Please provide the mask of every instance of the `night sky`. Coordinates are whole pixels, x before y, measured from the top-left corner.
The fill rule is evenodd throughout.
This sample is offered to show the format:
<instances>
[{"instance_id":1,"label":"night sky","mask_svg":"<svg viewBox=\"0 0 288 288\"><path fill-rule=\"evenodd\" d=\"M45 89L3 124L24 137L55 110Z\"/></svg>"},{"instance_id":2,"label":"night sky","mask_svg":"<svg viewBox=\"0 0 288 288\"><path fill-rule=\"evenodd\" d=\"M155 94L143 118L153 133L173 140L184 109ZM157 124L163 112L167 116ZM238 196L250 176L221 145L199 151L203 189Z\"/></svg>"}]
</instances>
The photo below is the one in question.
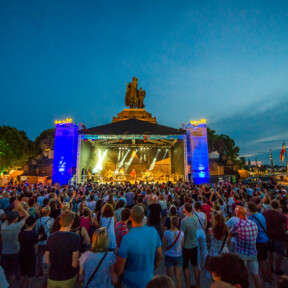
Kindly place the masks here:
<instances>
[{"instance_id":1,"label":"night sky","mask_svg":"<svg viewBox=\"0 0 288 288\"><path fill-rule=\"evenodd\" d=\"M146 90L145 104L148 111L156 116L159 124L180 128L181 123L207 117L208 126L235 139L242 155L268 163L270 147L277 165L283 140L288 141L288 1L255 0L173 1L164 0L142 1L110 1L106 0L66 1L20 1L1 0L0 5L0 96L1 102L0 125L9 125L25 131L32 140L43 130L54 126L54 120L70 117L77 123L82 122L88 127L110 123L113 117L124 108L125 86L135 76L139 78L139 86Z\"/></svg>"}]
</instances>

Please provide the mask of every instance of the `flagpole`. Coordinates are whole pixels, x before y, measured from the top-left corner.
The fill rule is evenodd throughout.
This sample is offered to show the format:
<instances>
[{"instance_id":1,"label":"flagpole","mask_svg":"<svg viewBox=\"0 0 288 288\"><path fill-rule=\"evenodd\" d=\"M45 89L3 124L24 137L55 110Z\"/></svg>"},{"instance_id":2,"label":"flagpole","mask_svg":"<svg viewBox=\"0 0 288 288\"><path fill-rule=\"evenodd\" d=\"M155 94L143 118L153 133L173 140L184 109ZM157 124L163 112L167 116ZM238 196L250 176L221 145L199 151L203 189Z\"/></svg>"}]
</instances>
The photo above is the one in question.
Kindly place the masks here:
<instances>
[{"instance_id":1,"label":"flagpole","mask_svg":"<svg viewBox=\"0 0 288 288\"><path fill-rule=\"evenodd\" d=\"M286 173L288 176L288 164L287 155L285 143L284 141L285 150L286 164Z\"/></svg>"},{"instance_id":2,"label":"flagpole","mask_svg":"<svg viewBox=\"0 0 288 288\"><path fill-rule=\"evenodd\" d=\"M272 169L272 174L274 178L274 169L273 162L272 151L270 148L270 157Z\"/></svg>"}]
</instances>

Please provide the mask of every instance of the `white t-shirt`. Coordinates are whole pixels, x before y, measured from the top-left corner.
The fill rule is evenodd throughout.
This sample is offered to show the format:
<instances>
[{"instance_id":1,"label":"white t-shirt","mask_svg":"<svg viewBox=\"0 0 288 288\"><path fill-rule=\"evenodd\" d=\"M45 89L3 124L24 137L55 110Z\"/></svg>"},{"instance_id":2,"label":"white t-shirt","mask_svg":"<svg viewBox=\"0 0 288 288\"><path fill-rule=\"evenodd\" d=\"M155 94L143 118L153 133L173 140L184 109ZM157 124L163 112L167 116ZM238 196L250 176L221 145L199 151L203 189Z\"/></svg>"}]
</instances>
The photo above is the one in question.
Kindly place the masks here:
<instances>
[{"instance_id":1,"label":"white t-shirt","mask_svg":"<svg viewBox=\"0 0 288 288\"><path fill-rule=\"evenodd\" d=\"M184 236L184 232L182 230L181 233L177 241L173 246L173 247L165 252L165 255L172 257L178 257L182 256L182 248L181 243ZM174 242L177 237L179 233L179 231L172 231L168 230L164 232L164 236L167 240L168 245L166 246L169 247Z\"/></svg>"}]
</instances>

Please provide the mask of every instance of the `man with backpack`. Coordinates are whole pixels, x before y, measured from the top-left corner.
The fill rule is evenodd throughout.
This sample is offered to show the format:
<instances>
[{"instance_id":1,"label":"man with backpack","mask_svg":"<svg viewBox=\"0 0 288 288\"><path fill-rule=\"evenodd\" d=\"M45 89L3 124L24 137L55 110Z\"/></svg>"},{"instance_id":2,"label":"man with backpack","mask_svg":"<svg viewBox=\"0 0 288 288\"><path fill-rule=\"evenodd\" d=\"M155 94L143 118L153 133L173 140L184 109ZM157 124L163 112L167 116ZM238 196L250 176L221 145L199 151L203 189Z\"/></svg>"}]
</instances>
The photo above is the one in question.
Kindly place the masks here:
<instances>
[{"instance_id":1,"label":"man with backpack","mask_svg":"<svg viewBox=\"0 0 288 288\"><path fill-rule=\"evenodd\" d=\"M36 222L36 231L38 234L38 272L38 278L42 278L43 276L43 269L42 265L43 261L43 257L45 253L47 242L47 238L49 237L51 228L54 222L54 219L49 216L51 211L50 207L48 206L43 208L42 208L41 212L42 216Z\"/></svg>"}]
</instances>

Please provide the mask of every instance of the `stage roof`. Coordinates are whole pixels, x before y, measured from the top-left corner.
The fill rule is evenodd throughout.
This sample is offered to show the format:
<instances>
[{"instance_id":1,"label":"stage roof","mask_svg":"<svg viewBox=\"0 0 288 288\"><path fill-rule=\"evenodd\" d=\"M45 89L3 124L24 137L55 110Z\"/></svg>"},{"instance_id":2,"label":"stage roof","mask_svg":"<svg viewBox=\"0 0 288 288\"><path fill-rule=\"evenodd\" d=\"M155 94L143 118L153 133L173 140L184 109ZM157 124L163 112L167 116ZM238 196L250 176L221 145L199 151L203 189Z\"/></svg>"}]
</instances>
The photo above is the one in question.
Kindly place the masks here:
<instances>
[{"instance_id":1,"label":"stage roof","mask_svg":"<svg viewBox=\"0 0 288 288\"><path fill-rule=\"evenodd\" d=\"M186 134L186 131L182 129L177 129L161 125L155 124L140 120L136 119L128 119L130 120L121 121L114 123L104 125L86 129L79 130L79 134L92 135L127 135L131 134L132 135L136 134L143 135L181 135Z\"/></svg>"}]
</instances>

